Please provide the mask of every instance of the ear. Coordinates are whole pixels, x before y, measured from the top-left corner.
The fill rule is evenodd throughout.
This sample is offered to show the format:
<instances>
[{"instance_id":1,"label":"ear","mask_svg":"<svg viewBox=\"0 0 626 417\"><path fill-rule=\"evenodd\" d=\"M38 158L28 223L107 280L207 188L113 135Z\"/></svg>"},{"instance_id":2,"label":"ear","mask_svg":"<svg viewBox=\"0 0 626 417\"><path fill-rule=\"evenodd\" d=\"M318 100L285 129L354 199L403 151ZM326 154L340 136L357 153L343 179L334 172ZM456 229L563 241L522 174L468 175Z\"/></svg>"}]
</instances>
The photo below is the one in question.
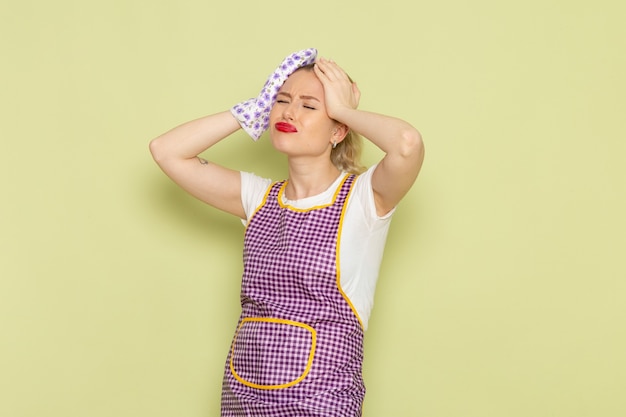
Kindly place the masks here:
<instances>
[{"instance_id":1,"label":"ear","mask_svg":"<svg viewBox=\"0 0 626 417\"><path fill-rule=\"evenodd\" d=\"M337 123L333 129L331 133L332 133L331 138L331 143L339 143L344 140L349 131L349 129L347 125L341 123Z\"/></svg>"}]
</instances>

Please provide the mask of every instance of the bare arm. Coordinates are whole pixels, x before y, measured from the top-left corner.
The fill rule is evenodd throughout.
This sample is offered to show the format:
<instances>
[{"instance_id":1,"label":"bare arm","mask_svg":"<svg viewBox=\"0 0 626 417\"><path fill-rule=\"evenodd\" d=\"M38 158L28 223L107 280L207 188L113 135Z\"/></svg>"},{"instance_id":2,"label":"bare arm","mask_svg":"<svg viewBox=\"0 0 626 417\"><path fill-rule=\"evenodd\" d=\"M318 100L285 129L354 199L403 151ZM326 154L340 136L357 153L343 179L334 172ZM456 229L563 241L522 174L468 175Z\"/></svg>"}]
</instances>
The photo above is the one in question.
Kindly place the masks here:
<instances>
[{"instance_id":1,"label":"bare arm","mask_svg":"<svg viewBox=\"0 0 626 417\"><path fill-rule=\"evenodd\" d=\"M150 142L150 150L154 159L163 171L176 183L192 195L197 198L216 208L235 215L241 218L245 218L245 214L241 200L241 186L240 173L208 161L198 157L198 155L231 134L240 129L240 125L228 110L185 123L161 135Z\"/></svg>"},{"instance_id":2,"label":"bare arm","mask_svg":"<svg viewBox=\"0 0 626 417\"><path fill-rule=\"evenodd\" d=\"M326 97L327 110L330 117L348 126L368 139L381 149L385 155L376 168L372 178L372 184L378 215L384 215L395 207L411 188L420 170L424 156L424 147L420 133L412 126L403 120L388 116L356 109L360 96L358 88L349 79L346 73L334 62L321 59L317 62L315 71L324 86Z\"/></svg>"},{"instance_id":3,"label":"bare arm","mask_svg":"<svg viewBox=\"0 0 626 417\"><path fill-rule=\"evenodd\" d=\"M372 177L372 184L378 215L384 215L394 208L407 193L416 179L421 167L424 155L424 149L420 133L409 124L399 119L372 113L356 110L351 110L342 115L340 120L368 139L384 151L385 155L376 168Z\"/></svg>"}]
</instances>

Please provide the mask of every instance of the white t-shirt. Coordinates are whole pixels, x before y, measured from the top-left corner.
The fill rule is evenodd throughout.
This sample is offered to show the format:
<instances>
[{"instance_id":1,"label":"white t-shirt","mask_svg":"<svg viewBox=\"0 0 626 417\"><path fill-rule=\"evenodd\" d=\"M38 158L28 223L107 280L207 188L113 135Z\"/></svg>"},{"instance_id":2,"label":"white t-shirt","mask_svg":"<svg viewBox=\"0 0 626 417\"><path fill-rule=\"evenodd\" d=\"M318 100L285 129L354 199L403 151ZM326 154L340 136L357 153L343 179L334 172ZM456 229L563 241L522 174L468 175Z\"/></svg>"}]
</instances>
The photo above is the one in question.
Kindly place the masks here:
<instances>
[{"instance_id":1,"label":"white t-shirt","mask_svg":"<svg viewBox=\"0 0 626 417\"><path fill-rule=\"evenodd\" d=\"M376 165L365 172L357 177L347 204L340 241L340 283L343 291L354 307L365 330L373 307L375 290L387 235L394 209L383 217L377 216L371 180ZM241 197L247 220L242 221L245 226L261 203L269 187L274 181L246 172L241 172ZM298 200L288 200L283 196L283 204L299 209L306 209L331 203L336 190L346 174L342 173L327 190L317 195Z\"/></svg>"}]
</instances>

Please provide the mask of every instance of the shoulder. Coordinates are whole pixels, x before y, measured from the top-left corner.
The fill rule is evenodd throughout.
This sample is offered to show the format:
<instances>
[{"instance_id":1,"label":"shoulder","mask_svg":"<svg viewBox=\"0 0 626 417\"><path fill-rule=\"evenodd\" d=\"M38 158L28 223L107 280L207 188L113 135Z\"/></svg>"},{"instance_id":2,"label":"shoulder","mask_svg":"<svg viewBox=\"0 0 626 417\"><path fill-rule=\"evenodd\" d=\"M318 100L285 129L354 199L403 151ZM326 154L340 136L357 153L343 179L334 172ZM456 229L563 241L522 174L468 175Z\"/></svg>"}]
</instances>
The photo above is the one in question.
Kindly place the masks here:
<instances>
[{"instance_id":1,"label":"shoulder","mask_svg":"<svg viewBox=\"0 0 626 417\"><path fill-rule=\"evenodd\" d=\"M262 177L252 173L241 171L241 199L247 219L251 216L262 201L268 189L273 182L271 179Z\"/></svg>"},{"instance_id":2,"label":"shoulder","mask_svg":"<svg viewBox=\"0 0 626 417\"><path fill-rule=\"evenodd\" d=\"M244 187L252 189L261 188L264 190L268 188L273 182L271 179L262 177L250 172L240 171L241 178L242 188Z\"/></svg>"},{"instance_id":3,"label":"shoulder","mask_svg":"<svg viewBox=\"0 0 626 417\"><path fill-rule=\"evenodd\" d=\"M366 218L373 221L390 219L395 211L395 208L383 216L379 216L377 213L375 199L372 184L372 178L378 164L375 164L361 174L357 176L353 186L352 194L350 198L353 203L358 203L363 211Z\"/></svg>"}]
</instances>

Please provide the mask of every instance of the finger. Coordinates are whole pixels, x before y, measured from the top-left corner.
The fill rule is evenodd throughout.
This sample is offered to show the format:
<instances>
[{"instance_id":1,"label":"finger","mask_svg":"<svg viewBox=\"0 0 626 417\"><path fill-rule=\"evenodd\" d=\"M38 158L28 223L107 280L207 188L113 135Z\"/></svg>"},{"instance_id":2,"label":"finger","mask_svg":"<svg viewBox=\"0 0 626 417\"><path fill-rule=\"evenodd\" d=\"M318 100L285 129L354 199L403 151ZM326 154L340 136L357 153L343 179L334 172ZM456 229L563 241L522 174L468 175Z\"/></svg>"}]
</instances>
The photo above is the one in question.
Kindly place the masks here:
<instances>
[{"instance_id":1,"label":"finger","mask_svg":"<svg viewBox=\"0 0 626 417\"><path fill-rule=\"evenodd\" d=\"M320 63L316 62L313 68L315 73L320 81L324 84L329 81L329 79L323 68L323 67Z\"/></svg>"},{"instance_id":2,"label":"finger","mask_svg":"<svg viewBox=\"0 0 626 417\"><path fill-rule=\"evenodd\" d=\"M333 61L331 61L330 65L337 77L343 80L350 80L350 78L347 73L343 68Z\"/></svg>"},{"instance_id":3,"label":"finger","mask_svg":"<svg viewBox=\"0 0 626 417\"><path fill-rule=\"evenodd\" d=\"M349 78L343 69L332 60L324 58L320 58L319 61L320 68L328 78L336 80L345 80L349 79Z\"/></svg>"},{"instance_id":4,"label":"finger","mask_svg":"<svg viewBox=\"0 0 626 417\"><path fill-rule=\"evenodd\" d=\"M319 58L316 64L317 69L327 78L330 76L332 76L331 69L328 64L327 60L323 58Z\"/></svg>"}]
</instances>

